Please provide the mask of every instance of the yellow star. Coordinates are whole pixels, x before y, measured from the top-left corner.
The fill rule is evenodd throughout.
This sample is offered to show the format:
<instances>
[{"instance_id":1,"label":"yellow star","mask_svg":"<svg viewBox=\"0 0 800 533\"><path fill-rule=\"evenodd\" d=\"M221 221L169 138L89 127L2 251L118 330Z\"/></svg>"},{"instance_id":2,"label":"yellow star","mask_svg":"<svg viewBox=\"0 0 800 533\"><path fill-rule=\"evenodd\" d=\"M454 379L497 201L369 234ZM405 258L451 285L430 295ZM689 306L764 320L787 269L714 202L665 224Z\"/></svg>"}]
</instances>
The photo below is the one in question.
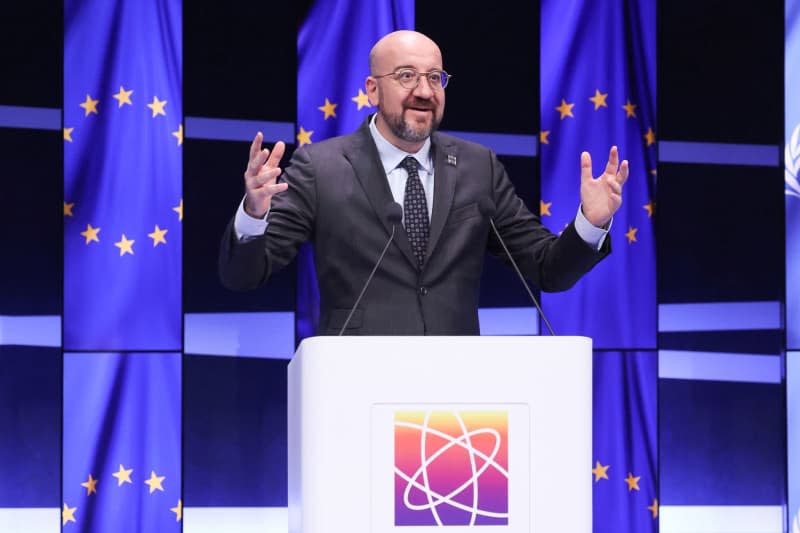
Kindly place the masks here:
<instances>
[{"instance_id":1,"label":"yellow star","mask_svg":"<svg viewBox=\"0 0 800 533\"><path fill-rule=\"evenodd\" d=\"M624 479L624 480L628 486L629 492L633 490L640 490L638 483L639 479L640 481L641 476L634 477L629 471L628 477Z\"/></svg>"},{"instance_id":2,"label":"yellow star","mask_svg":"<svg viewBox=\"0 0 800 533\"><path fill-rule=\"evenodd\" d=\"M647 143L647 146L650 146L655 143L656 139L655 132L651 129L653 128L648 128L648 130L644 136L645 139Z\"/></svg>"},{"instance_id":3,"label":"yellow star","mask_svg":"<svg viewBox=\"0 0 800 533\"><path fill-rule=\"evenodd\" d=\"M87 496L97 492L96 487L98 480L95 479L94 480L90 472L89 479L85 482L80 484L87 489Z\"/></svg>"},{"instance_id":4,"label":"yellow star","mask_svg":"<svg viewBox=\"0 0 800 533\"><path fill-rule=\"evenodd\" d=\"M152 119L159 115L167 116L166 115L164 108L168 101L159 101L155 95L152 102L146 106L152 110Z\"/></svg>"},{"instance_id":5,"label":"yellow star","mask_svg":"<svg viewBox=\"0 0 800 533\"><path fill-rule=\"evenodd\" d=\"M99 239L97 235L101 228L97 227L98 228L94 228L89 224L87 224L87 229L79 234L85 238L85 244L87 245L92 241L100 243Z\"/></svg>"},{"instance_id":6,"label":"yellow star","mask_svg":"<svg viewBox=\"0 0 800 533\"><path fill-rule=\"evenodd\" d=\"M121 240L115 243L114 245L120 249L120 257L127 253L133 255L134 253L132 248L135 240L128 240L123 232Z\"/></svg>"},{"instance_id":7,"label":"yellow star","mask_svg":"<svg viewBox=\"0 0 800 533\"><path fill-rule=\"evenodd\" d=\"M541 200L540 201L540 216L552 216L550 210L551 205L552 207L552 202L545 202Z\"/></svg>"},{"instance_id":8,"label":"yellow star","mask_svg":"<svg viewBox=\"0 0 800 533\"><path fill-rule=\"evenodd\" d=\"M648 511L649 509L653 515L653 519L657 518L658 517L659 507L658 499L654 499L652 505L647 507Z\"/></svg>"},{"instance_id":9,"label":"yellow star","mask_svg":"<svg viewBox=\"0 0 800 533\"><path fill-rule=\"evenodd\" d=\"M183 217L184 208L183 203L183 199L181 198L178 206L172 208L172 210L176 212L177 213L179 217L179 221L182 221Z\"/></svg>"},{"instance_id":10,"label":"yellow star","mask_svg":"<svg viewBox=\"0 0 800 533\"><path fill-rule=\"evenodd\" d=\"M74 126L73 128L63 128L63 138L64 140L69 142L73 142L72 136L71 135L74 130Z\"/></svg>"},{"instance_id":11,"label":"yellow star","mask_svg":"<svg viewBox=\"0 0 800 533\"><path fill-rule=\"evenodd\" d=\"M119 92L112 96L118 101L118 108L120 108L125 104L132 105L132 101L130 99L130 95L132 94L133 90L126 91L121 84Z\"/></svg>"},{"instance_id":12,"label":"yellow star","mask_svg":"<svg viewBox=\"0 0 800 533\"><path fill-rule=\"evenodd\" d=\"M331 117L336 118L335 108L339 105L338 104L330 102L326 96L324 105L317 108L324 113L324 121Z\"/></svg>"},{"instance_id":13,"label":"yellow star","mask_svg":"<svg viewBox=\"0 0 800 533\"><path fill-rule=\"evenodd\" d=\"M73 201L73 203L69 203L65 201L63 203L63 215L66 216L72 217L73 216L73 212L72 210L75 204Z\"/></svg>"},{"instance_id":14,"label":"yellow star","mask_svg":"<svg viewBox=\"0 0 800 533\"><path fill-rule=\"evenodd\" d=\"M121 463L118 472L112 474L112 476L118 479L118 486L121 486L124 482L132 483L130 476L134 469L125 469Z\"/></svg>"},{"instance_id":15,"label":"yellow star","mask_svg":"<svg viewBox=\"0 0 800 533\"><path fill-rule=\"evenodd\" d=\"M176 137L177 141L177 145L180 146L183 144L184 136L183 126L184 125L180 124L178 130L174 132L171 133L172 136Z\"/></svg>"},{"instance_id":16,"label":"yellow star","mask_svg":"<svg viewBox=\"0 0 800 533\"><path fill-rule=\"evenodd\" d=\"M170 508L170 511L175 513L176 515L176 522L181 521L182 517L182 501L179 499L177 504L176 507Z\"/></svg>"},{"instance_id":17,"label":"yellow star","mask_svg":"<svg viewBox=\"0 0 800 533\"><path fill-rule=\"evenodd\" d=\"M168 231L167 229L160 229L158 225L156 225L154 231L147 236L153 239L153 247L155 247L160 243L166 244L165 235Z\"/></svg>"},{"instance_id":18,"label":"yellow star","mask_svg":"<svg viewBox=\"0 0 800 533\"><path fill-rule=\"evenodd\" d=\"M97 106L100 100L93 100L88 93L86 99L83 103L79 104L85 111L85 117L91 113L98 114Z\"/></svg>"},{"instance_id":19,"label":"yellow star","mask_svg":"<svg viewBox=\"0 0 800 533\"><path fill-rule=\"evenodd\" d=\"M629 230L625 234L625 235L628 240L629 245L630 243L637 242L636 235L637 231L638 233L638 228L636 228L629 226Z\"/></svg>"},{"instance_id":20,"label":"yellow star","mask_svg":"<svg viewBox=\"0 0 800 533\"><path fill-rule=\"evenodd\" d=\"M588 99L593 102L595 107L594 108L595 111L602 107L608 107L606 100L609 93L600 93L599 89L596 89L594 96Z\"/></svg>"},{"instance_id":21,"label":"yellow star","mask_svg":"<svg viewBox=\"0 0 800 533\"><path fill-rule=\"evenodd\" d=\"M626 104L622 106L621 107L625 110L626 114L626 118L636 118L636 114L635 111L637 107L638 106L630 102L630 100L626 100Z\"/></svg>"},{"instance_id":22,"label":"yellow star","mask_svg":"<svg viewBox=\"0 0 800 533\"><path fill-rule=\"evenodd\" d=\"M654 202L651 201L646 204L642 206L647 212L648 216L648 218L651 218L653 214L655 206Z\"/></svg>"},{"instance_id":23,"label":"yellow star","mask_svg":"<svg viewBox=\"0 0 800 533\"><path fill-rule=\"evenodd\" d=\"M598 482L600 479L604 479L609 480L607 472L611 465L603 465L598 461L596 461L596 466L592 470L594 477L594 483Z\"/></svg>"},{"instance_id":24,"label":"yellow star","mask_svg":"<svg viewBox=\"0 0 800 533\"><path fill-rule=\"evenodd\" d=\"M550 134L550 130L544 130L539 132L539 140L541 144L549 144L549 142L548 138Z\"/></svg>"},{"instance_id":25,"label":"yellow star","mask_svg":"<svg viewBox=\"0 0 800 533\"><path fill-rule=\"evenodd\" d=\"M313 135L314 131L306 131L301 125L299 132L296 137L300 147L304 145L312 143L311 139L311 135Z\"/></svg>"},{"instance_id":26,"label":"yellow star","mask_svg":"<svg viewBox=\"0 0 800 533\"><path fill-rule=\"evenodd\" d=\"M155 472L151 471L150 479L144 481L149 487L149 493L152 494L156 490L164 491L162 484L166 476L157 476Z\"/></svg>"},{"instance_id":27,"label":"yellow star","mask_svg":"<svg viewBox=\"0 0 800 533\"><path fill-rule=\"evenodd\" d=\"M71 522L76 522L74 514L78 507L71 508L64 502L62 512L62 526L66 525L66 523Z\"/></svg>"},{"instance_id":28,"label":"yellow star","mask_svg":"<svg viewBox=\"0 0 800 533\"><path fill-rule=\"evenodd\" d=\"M357 110L361 110L364 107L372 107L369 101L368 96L361 88L358 93L355 97L352 97L351 100L357 104Z\"/></svg>"},{"instance_id":29,"label":"yellow star","mask_svg":"<svg viewBox=\"0 0 800 533\"><path fill-rule=\"evenodd\" d=\"M574 118L572 111L573 106L574 108L575 103L569 104L562 98L561 104L555 108L560 114L560 119L562 120L567 117L570 117Z\"/></svg>"}]
</instances>

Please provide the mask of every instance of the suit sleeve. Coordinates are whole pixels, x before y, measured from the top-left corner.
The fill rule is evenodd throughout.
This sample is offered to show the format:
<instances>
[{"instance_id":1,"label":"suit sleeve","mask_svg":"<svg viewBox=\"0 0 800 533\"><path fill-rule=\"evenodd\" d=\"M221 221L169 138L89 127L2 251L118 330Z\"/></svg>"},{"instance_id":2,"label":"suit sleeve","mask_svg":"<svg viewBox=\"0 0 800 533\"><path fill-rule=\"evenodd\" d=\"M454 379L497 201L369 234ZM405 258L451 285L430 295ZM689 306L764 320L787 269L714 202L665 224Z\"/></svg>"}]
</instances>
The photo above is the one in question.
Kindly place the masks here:
<instances>
[{"instance_id":1,"label":"suit sleeve","mask_svg":"<svg viewBox=\"0 0 800 533\"><path fill-rule=\"evenodd\" d=\"M233 218L229 223L222 238L220 249L218 267L221 282L225 287L235 290L247 290L256 288L264 284L273 272L277 272L293 260L300 245L312 237L317 206L316 195L316 176L309 151L305 149L298 149L281 177L289 186L287 190L274 196L267 219L268 224L265 233L258 237L242 241L237 238Z\"/></svg>"},{"instance_id":2,"label":"suit sleeve","mask_svg":"<svg viewBox=\"0 0 800 533\"><path fill-rule=\"evenodd\" d=\"M607 238L599 251L594 249L580 238L575 229L574 222L570 223L560 236L555 235L541 223L540 219L529 210L518 196L504 168L495 155L491 154L493 198L496 206L495 222L500 233L523 274L542 290L550 292L567 290L571 287L598 262L610 253L610 238ZM500 244L492 234L489 241L489 251L507 262L507 260Z\"/></svg>"}]
</instances>

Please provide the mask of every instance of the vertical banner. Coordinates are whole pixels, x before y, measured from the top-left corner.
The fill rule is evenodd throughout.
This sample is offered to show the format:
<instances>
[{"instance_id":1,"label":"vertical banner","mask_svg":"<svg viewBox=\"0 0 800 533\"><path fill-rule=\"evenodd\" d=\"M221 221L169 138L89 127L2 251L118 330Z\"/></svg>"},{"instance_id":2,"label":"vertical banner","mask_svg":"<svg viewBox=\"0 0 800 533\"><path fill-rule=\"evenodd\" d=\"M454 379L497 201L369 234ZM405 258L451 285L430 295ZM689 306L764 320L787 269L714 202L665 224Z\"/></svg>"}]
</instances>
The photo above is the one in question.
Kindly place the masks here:
<instances>
[{"instance_id":1,"label":"vertical banner","mask_svg":"<svg viewBox=\"0 0 800 533\"><path fill-rule=\"evenodd\" d=\"M181 61L181 0L149 0L138 2L108 2L104 0L65 0L64 91L64 346L68 350L181 350L181 336L182 148Z\"/></svg>"},{"instance_id":2,"label":"vertical banner","mask_svg":"<svg viewBox=\"0 0 800 533\"><path fill-rule=\"evenodd\" d=\"M182 515L181 486L181 353L91 353L66 353L64 359L62 514L62 532L180 533Z\"/></svg>"},{"instance_id":3,"label":"vertical banner","mask_svg":"<svg viewBox=\"0 0 800 533\"><path fill-rule=\"evenodd\" d=\"M594 356L593 393L593 436L594 462L592 466L593 484L593 532L598 533L641 533L658 531L658 515L657 398L658 356L656 351L646 352L596 352Z\"/></svg>"},{"instance_id":4,"label":"vertical banner","mask_svg":"<svg viewBox=\"0 0 800 533\"><path fill-rule=\"evenodd\" d=\"M541 7L541 119L540 148L542 173L541 220L557 233L574 219L579 205L580 153L587 150L592 156L593 175L602 174L611 145L618 146L622 158L630 160L630 175L624 190L622 207L614 217L611 232L613 253L566 293L542 294L545 311L560 334L592 336L595 348L624 349L656 348L656 292L654 227L656 157L655 110L655 0L644 0L608 2L545 0Z\"/></svg>"},{"instance_id":5,"label":"vertical banner","mask_svg":"<svg viewBox=\"0 0 800 533\"><path fill-rule=\"evenodd\" d=\"M298 34L298 79L297 112L298 122L297 147L331 137L351 133L375 110L369 103L365 90L365 80L369 73L369 52L379 38L391 31L414 28L414 0L316 0ZM313 249L307 243L299 250L297 275L296 336L297 342L316 333L319 316L319 294L314 265Z\"/></svg>"},{"instance_id":6,"label":"vertical banner","mask_svg":"<svg viewBox=\"0 0 800 533\"><path fill-rule=\"evenodd\" d=\"M787 439L788 455L787 459L788 483L788 502L791 525L790 529L791 533L800 533L800 352L787 352Z\"/></svg>"},{"instance_id":7,"label":"vertical banner","mask_svg":"<svg viewBox=\"0 0 800 533\"><path fill-rule=\"evenodd\" d=\"M786 0L785 7L785 136L786 145L784 154L785 170L786 252L786 304L787 348L796 350L800 348L800 0Z\"/></svg>"}]
</instances>

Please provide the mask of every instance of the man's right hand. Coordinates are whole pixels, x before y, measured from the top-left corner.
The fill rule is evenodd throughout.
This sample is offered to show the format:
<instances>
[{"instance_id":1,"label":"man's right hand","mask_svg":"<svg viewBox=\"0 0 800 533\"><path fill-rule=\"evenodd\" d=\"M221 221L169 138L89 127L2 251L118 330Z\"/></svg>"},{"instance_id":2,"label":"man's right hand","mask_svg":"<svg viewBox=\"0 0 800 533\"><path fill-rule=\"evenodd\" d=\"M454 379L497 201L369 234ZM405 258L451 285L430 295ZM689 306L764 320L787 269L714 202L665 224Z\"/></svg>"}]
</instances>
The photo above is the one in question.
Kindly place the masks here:
<instances>
[{"instance_id":1,"label":"man's right hand","mask_svg":"<svg viewBox=\"0 0 800 533\"><path fill-rule=\"evenodd\" d=\"M281 140L274 145L272 152L267 149L261 149L263 138L263 133L258 131L250 147L250 156L247 168L244 174L245 188L245 195L244 210L249 215L255 218L263 218L270 209L272 196L288 189L288 183L276 183L282 171L279 164L285 150L285 145Z\"/></svg>"}]
</instances>

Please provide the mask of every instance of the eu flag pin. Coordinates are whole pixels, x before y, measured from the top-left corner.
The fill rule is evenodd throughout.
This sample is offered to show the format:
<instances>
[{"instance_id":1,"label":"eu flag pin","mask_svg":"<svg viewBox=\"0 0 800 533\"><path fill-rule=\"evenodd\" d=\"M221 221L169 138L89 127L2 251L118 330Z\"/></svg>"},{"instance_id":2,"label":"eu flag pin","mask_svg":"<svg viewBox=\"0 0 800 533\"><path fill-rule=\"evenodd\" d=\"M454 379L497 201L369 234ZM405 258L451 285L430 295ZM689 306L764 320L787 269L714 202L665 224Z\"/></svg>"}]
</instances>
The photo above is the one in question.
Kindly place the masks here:
<instances>
[{"instance_id":1,"label":"eu flag pin","mask_svg":"<svg viewBox=\"0 0 800 533\"><path fill-rule=\"evenodd\" d=\"M455 155L449 154L447 156L447 164L454 166L456 166L457 163L457 159Z\"/></svg>"}]
</instances>

